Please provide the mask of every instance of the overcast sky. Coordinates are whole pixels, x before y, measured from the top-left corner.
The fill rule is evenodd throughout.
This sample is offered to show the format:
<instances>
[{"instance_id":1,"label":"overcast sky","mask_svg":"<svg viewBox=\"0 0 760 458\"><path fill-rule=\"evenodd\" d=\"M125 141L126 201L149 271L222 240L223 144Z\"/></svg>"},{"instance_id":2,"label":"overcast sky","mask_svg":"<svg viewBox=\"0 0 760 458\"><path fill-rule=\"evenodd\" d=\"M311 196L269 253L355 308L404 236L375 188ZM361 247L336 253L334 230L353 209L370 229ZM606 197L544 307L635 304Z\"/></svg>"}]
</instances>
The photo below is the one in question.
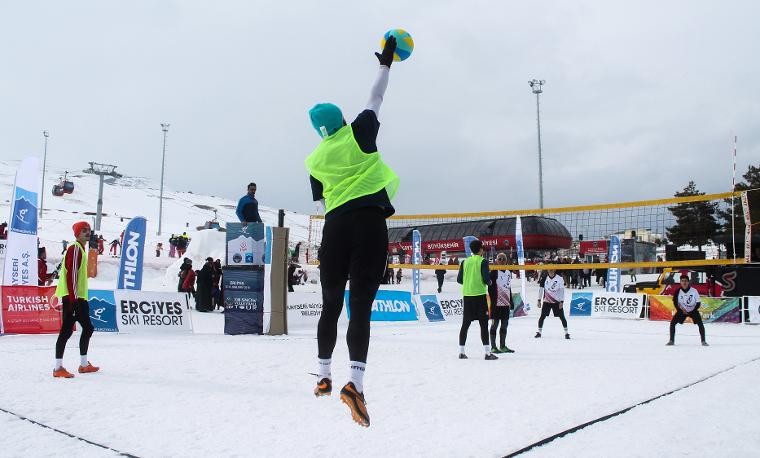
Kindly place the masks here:
<instances>
[{"instance_id":1,"label":"overcast sky","mask_svg":"<svg viewBox=\"0 0 760 458\"><path fill-rule=\"evenodd\" d=\"M760 161L760 62L760 1L399 1L368 2L352 1L32 1L0 2L0 157L11 160L42 153L42 129L50 130L49 163L81 171L90 160L117 164L121 173L160 179L162 139L161 122L171 123L167 148L166 186L237 199L249 181L257 181L261 204L310 213L313 208L303 161L319 141L306 112L316 102L330 101L340 105L349 121L364 108L378 65L373 54L385 29L401 27L412 33L416 47L410 60L394 64L380 118L382 125L377 143L384 158L402 178L395 203L398 214L532 208L538 207L538 171L535 97L527 84L532 77L547 80L541 100L545 207L667 197L693 179L703 192L727 192L731 183L730 134L739 136L739 174Z\"/></svg>"}]
</instances>

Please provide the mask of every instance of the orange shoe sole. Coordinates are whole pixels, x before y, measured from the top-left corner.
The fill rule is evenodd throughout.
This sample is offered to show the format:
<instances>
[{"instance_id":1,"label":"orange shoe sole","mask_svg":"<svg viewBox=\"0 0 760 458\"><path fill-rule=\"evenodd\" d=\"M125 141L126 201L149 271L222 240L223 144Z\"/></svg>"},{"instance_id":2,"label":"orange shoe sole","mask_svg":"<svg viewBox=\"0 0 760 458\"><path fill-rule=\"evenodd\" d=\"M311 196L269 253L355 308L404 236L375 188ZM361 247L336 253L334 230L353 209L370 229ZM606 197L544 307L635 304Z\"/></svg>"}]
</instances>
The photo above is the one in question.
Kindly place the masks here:
<instances>
[{"instance_id":1,"label":"orange shoe sole","mask_svg":"<svg viewBox=\"0 0 760 458\"><path fill-rule=\"evenodd\" d=\"M353 420L358 424L363 427L369 427L369 416L363 403L359 403L352 398L345 394L341 394L341 400L349 409L351 413Z\"/></svg>"}]
</instances>

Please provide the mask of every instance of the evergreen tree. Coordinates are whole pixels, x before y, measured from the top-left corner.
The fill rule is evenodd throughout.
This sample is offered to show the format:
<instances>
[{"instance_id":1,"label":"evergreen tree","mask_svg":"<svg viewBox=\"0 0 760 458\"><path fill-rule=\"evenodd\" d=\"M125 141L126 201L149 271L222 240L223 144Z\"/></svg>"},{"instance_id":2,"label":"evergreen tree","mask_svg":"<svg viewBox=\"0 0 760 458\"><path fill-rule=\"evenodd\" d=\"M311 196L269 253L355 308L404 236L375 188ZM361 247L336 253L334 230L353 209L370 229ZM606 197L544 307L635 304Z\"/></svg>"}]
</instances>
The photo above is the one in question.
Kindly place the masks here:
<instances>
[{"instance_id":1,"label":"evergreen tree","mask_svg":"<svg viewBox=\"0 0 760 458\"><path fill-rule=\"evenodd\" d=\"M676 222L674 226L667 228L667 239L677 246L686 245L696 246L700 249L718 234L721 227L717 221L716 216L719 207L716 202L701 201L677 204L668 208L675 218ZM690 181L683 190L675 193L675 197L699 196L706 194L699 191L694 182Z\"/></svg>"}]
</instances>

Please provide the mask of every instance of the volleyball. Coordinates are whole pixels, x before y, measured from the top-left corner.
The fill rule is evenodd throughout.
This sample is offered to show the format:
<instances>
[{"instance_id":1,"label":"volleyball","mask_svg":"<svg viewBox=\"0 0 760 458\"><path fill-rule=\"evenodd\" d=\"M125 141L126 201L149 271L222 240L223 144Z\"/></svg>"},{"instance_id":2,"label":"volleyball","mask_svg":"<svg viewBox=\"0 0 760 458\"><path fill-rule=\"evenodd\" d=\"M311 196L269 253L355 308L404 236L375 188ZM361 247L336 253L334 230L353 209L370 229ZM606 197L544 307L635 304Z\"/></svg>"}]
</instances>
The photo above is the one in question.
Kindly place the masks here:
<instances>
[{"instance_id":1,"label":"volleyball","mask_svg":"<svg viewBox=\"0 0 760 458\"><path fill-rule=\"evenodd\" d=\"M392 35L396 38L397 46L394 55L394 61L402 61L407 59L411 55L414 48L414 43L410 34L406 31L402 29L392 29L385 33L381 41L381 49L383 49L388 38Z\"/></svg>"}]
</instances>

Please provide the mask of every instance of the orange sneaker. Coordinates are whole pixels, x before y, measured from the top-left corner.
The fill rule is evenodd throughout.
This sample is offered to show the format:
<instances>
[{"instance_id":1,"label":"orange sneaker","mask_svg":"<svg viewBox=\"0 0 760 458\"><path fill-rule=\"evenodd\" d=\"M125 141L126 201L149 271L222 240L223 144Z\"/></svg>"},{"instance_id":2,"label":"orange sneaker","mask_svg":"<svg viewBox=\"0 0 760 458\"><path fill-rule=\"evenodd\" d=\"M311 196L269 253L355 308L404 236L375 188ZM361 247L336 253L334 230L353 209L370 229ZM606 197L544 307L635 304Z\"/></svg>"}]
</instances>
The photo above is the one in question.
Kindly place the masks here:
<instances>
[{"instance_id":1,"label":"orange sneaker","mask_svg":"<svg viewBox=\"0 0 760 458\"><path fill-rule=\"evenodd\" d=\"M79 366L78 371L80 373L93 373L98 371L100 367L93 366L88 360L87 366Z\"/></svg>"},{"instance_id":2,"label":"orange sneaker","mask_svg":"<svg viewBox=\"0 0 760 458\"><path fill-rule=\"evenodd\" d=\"M53 373L53 377L58 378L73 378L74 376L75 375L69 372L63 367L62 367L58 369L54 369Z\"/></svg>"},{"instance_id":3,"label":"orange sneaker","mask_svg":"<svg viewBox=\"0 0 760 458\"><path fill-rule=\"evenodd\" d=\"M330 378L322 378L318 383L314 390L315 397L328 396L332 393L332 384Z\"/></svg>"},{"instance_id":4,"label":"orange sneaker","mask_svg":"<svg viewBox=\"0 0 760 458\"><path fill-rule=\"evenodd\" d=\"M353 420L360 425L364 427L369 427L370 421L366 407L366 403L363 394L358 392L355 386L352 382L348 382L342 389L340 393L341 401L349 407Z\"/></svg>"}]
</instances>

